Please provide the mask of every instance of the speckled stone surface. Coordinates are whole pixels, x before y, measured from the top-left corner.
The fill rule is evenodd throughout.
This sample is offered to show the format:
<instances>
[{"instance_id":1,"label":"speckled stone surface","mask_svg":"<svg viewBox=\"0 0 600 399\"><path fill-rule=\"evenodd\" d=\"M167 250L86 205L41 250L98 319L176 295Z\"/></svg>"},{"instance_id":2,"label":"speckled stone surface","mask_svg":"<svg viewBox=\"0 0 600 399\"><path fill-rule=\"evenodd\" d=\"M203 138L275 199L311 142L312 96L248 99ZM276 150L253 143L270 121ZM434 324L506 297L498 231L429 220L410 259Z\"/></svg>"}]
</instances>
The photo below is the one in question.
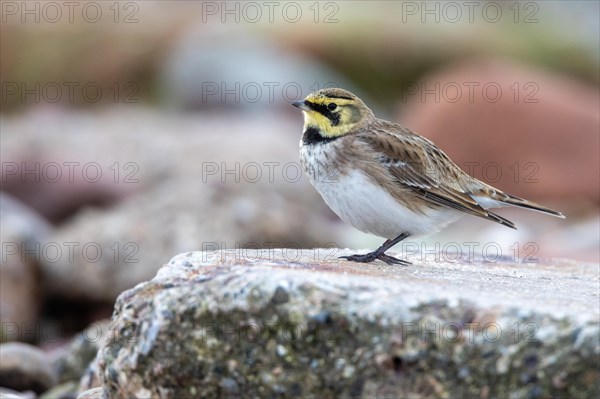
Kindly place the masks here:
<instances>
[{"instance_id":1,"label":"speckled stone surface","mask_svg":"<svg viewBox=\"0 0 600 399\"><path fill-rule=\"evenodd\" d=\"M413 266L388 266L382 263L358 264L336 259L352 252L332 248L315 250L234 250L180 254L160 269L155 278L119 295L112 322L116 327L101 348L97 359L100 381L111 397L357 397L376 396L399 397L468 397L487 398L596 397L600 393L598 265L546 259L534 264L519 263L507 258L500 262L438 263L409 258Z\"/></svg>"}]
</instances>

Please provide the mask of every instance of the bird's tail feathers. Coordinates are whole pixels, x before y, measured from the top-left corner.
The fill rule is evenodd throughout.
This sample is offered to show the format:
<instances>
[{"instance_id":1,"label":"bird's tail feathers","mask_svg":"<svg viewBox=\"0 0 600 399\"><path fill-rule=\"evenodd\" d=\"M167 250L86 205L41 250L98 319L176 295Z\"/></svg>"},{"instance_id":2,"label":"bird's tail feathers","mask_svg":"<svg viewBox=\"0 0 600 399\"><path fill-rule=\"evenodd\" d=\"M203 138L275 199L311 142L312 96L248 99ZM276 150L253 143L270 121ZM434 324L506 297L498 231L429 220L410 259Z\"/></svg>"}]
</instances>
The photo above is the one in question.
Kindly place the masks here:
<instances>
[{"instance_id":1,"label":"bird's tail feathers","mask_svg":"<svg viewBox=\"0 0 600 399\"><path fill-rule=\"evenodd\" d=\"M475 198L485 209L508 206L513 206L532 210L560 218L566 218L562 213L516 196L504 193L497 190L492 190L491 192L487 192L486 195L476 196Z\"/></svg>"},{"instance_id":2,"label":"bird's tail feathers","mask_svg":"<svg viewBox=\"0 0 600 399\"><path fill-rule=\"evenodd\" d=\"M564 219L566 217L562 213L527 200L509 194L505 194L506 198L503 202L512 206L524 208L536 211Z\"/></svg>"}]
</instances>

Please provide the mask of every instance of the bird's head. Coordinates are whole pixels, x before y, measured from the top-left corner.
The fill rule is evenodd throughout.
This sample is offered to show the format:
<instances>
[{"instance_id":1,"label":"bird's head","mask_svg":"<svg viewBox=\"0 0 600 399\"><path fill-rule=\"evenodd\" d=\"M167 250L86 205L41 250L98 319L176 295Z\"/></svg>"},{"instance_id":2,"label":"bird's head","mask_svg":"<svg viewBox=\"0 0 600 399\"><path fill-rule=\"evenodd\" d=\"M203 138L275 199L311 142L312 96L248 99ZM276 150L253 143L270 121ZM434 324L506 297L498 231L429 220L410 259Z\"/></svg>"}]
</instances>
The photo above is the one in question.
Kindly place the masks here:
<instances>
[{"instance_id":1,"label":"bird's head","mask_svg":"<svg viewBox=\"0 0 600 399\"><path fill-rule=\"evenodd\" d=\"M358 97L346 90L337 88L323 89L309 95L303 100L291 104L301 109L304 114L304 129L315 128L322 135L326 137L337 137L342 136L353 130L358 129L368 124L374 117L373 113Z\"/></svg>"}]
</instances>

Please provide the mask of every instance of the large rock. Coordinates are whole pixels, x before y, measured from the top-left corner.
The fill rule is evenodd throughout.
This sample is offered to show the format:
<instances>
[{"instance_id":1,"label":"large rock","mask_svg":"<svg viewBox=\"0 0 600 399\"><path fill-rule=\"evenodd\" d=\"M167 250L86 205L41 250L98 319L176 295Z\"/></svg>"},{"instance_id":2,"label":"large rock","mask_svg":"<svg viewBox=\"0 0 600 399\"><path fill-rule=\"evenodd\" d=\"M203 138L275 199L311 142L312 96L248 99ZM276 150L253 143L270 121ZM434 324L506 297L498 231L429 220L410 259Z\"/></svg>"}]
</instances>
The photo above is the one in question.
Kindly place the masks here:
<instances>
[{"instance_id":1,"label":"large rock","mask_svg":"<svg viewBox=\"0 0 600 399\"><path fill-rule=\"evenodd\" d=\"M97 357L102 385L112 397L227 397L232 396L335 397L501 397L526 398L551 397L597 397L600 387L597 360L600 351L598 306L598 266L550 260L537 264L507 262L431 263L409 258L415 264L409 267L388 266L380 263L366 265L337 260L350 251L334 249L300 251L286 250L195 252L178 255L160 270L154 279L122 294L117 300L113 321L117 328L101 348Z\"/></svg>"}]
</instances>

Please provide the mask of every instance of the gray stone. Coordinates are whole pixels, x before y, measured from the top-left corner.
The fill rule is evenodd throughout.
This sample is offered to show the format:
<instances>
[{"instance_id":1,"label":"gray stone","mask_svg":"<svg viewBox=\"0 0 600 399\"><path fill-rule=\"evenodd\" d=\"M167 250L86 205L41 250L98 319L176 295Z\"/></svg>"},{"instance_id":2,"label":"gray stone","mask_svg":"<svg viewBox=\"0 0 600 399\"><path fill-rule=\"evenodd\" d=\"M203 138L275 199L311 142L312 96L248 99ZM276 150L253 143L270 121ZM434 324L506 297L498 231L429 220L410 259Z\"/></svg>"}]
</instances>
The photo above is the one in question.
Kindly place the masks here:
<instances>
[{"instance_id":1,"label":"gray stone","mask_svg":"<svg viewBox=\"0 0 600 399\"><path fill-rule=\"evenodd\" d=\"M26 391L30 390L39 394L54 386L56 382L56 377L44 352L34 346L22 343L12 342L0 345L0 386L12 389L18 391Z\"/></svg>"},{"instance_id":2,"label":"gray stone","mask_svg":"<svg viewBox=\"0 0 600 399\"><path fill-rule=\"evenodd\" d=\"M160 270L154 279L119 295L114 312L115 333L104 343L98 354L99 376L103 387L113 397L224 397L243 393L248 396L323 397L501 397L522 398L545 397L598 397L600 373L597 362L600 351L598 306L598 265L552 260L534 264L505 262L427 263L408 257L414 264L408 267L351 263L336 258L351 251L325 249L294 252L286 250L195 252L178 255Z\"/></svg>"}]
</instances>

